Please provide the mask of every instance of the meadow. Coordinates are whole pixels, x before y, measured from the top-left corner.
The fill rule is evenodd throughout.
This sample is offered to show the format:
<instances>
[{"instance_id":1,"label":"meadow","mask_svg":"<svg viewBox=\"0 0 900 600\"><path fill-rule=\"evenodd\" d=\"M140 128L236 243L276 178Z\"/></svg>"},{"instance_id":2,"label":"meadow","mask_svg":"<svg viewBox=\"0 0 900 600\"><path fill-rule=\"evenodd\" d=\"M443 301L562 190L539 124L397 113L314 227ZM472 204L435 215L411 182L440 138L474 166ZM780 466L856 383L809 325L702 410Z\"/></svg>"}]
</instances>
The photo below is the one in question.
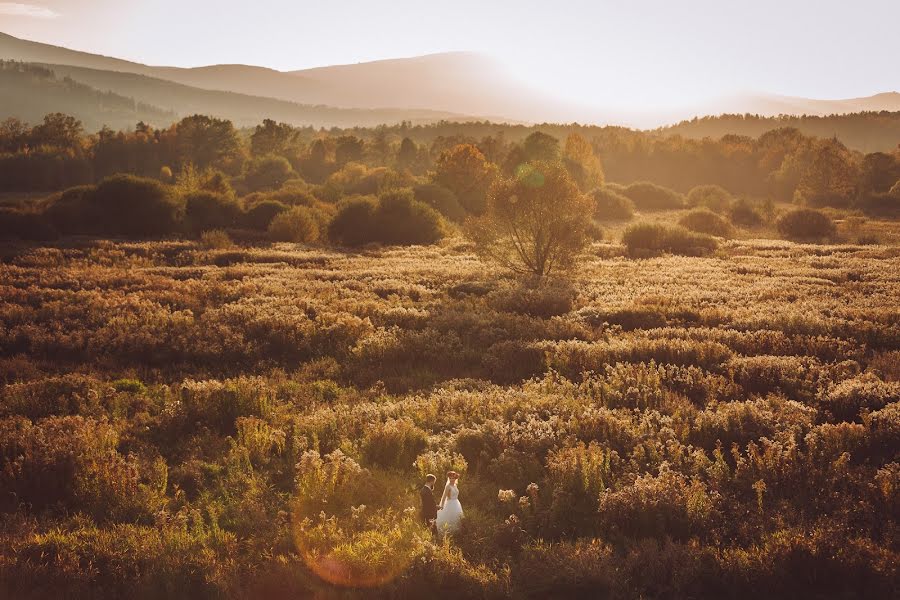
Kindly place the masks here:
<instances>
[{"instance_id":1,"label":"meadow","mask_svg":"<svg viewBox=\"0 0 900 600\"><path fill-rule=\"evenodd\" d=\"M763 597L890 597L897 593L900 558L900 251L897 222L840 223L837 238L825 244L795 243L744 232L703 256L656 255L636 259L620 241L623 226L610 226L566 278L527 284L478 259L470 242L456 233L431 246L338 248L251 241L214 245L186 238L133 241L71 237L49 242L5 242L0 269L0 587L5 598L131 598L466 597L752 598ZM425 473L458 470L466 517L458 536L436 541L419 521L417 491ZM658 221L677 221L685 211L653 213Z\"/></svg>"}]
</instances>

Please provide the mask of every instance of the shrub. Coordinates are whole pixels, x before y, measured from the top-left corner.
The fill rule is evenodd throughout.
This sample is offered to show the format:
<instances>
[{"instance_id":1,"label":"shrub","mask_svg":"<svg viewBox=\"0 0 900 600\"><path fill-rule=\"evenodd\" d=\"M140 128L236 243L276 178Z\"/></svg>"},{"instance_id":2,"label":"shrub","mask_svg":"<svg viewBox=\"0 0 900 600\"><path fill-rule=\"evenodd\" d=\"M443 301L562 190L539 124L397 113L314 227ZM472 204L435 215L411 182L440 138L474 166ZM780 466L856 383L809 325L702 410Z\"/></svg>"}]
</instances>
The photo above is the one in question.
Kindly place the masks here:
<instances>
[{"instance_id":1,"label":"shrub","mask_svg":"<svg viewBox=\"0 0 900 600\"><path fill-rule=\"evenodd\" d=\"M826 239L832 237L835 233L835 226L829 217L818 210L805 208L791 210L780 217L776 222L776 226L780 234L787 239L806 241Z\"/></svg>"},{"instance_id":2,"label":"shrub","mask_svg":"<svg viewBox=\"0 0 900 600\"><path fill-rule=\"evenodd\" d=\"M158 464L149 484L142 483L137 465L117 453L118 436L114 428L108 424L77 416L43 418L34 425L27 419L16 417L0 420L0 487L7 491L0 502L25 503L37 511L58 506L68 509L83 511L99 520L128 521L139 519L145 520L164 504L162 493L165 488L165 463Z\"/></svg>"},{"instance_id":3,"label":"shrub","mask_svg":"<svg viewBox=\"0 0 900 600\"><path fill-rule=\"evenodd\" d=\"M377 202L367 198L356 198L344 201L329 226L329 236L332 241L348 246L357 246L373 242L402 245L432 244L444 236L443 220L438 212L426 205L414 199L412 191L407 188L384 193Z\"/></svg>"},{"instance_id":4,"label":"shrub","mask_svg":"<svg viewBox=\"0 0 900 600\"><path fill-rule=\"evenodd\" d=\"M384 423L369 426L362 442L362 455L366 462L386 468L393 468L403 470L409 470L415 465L417 458L424 450L427 444L427 434L421 429L408 420L390 420Z\"/></svg>"},{"instance_id":5,"label":"shrub","mask_svg":"<svg viewBox=\"0 0 900 600\"><path fill-rule=\"evenodd\" d=\"M200 381L186 380L177 390L179 402L178 407L179 415L189 424L202 424L222 433L233 435L236 431L236 419L247 416L266 417L272 409L272 391L258 379L242 377L234 380L220 381Z\"/></svg>"},{"instance_id":6,"label":"shrub","mask_svg":"<svg viewBox=\"0 0 900 600\"><path fill-rule=\"evenodd\" d=\"M680 226L673 226L657 223L639 223L628 227L623 235L623 242L632 256L651 255L663 253L669 253L690 256L701 256L715 250L719 245L710 235L695 233Z\"/></svg>"},{"instance_id":7,"label":"shrub","mask_svg":"<svg viewBox=\"0 0 900 600\"><path fill-rule=\"evenodd\" d=\"M692 210L679 220L680 225L694 232L712 235L720 237L726 237L730 235L732 231L731 225L722 217L706 208Z\"/></svg>"},{"instance_id":8,"label":"shrub","mask_svg":"<svg viewBox=\"0 0 900 600\"><path fill-rule=\"evenodd\" d=\"M374 225L374 215L376 208L376 201L370 197L358 197L342 201L338 206L337 212L328 227L328 235L333 242L347 246L359 246L371 242L375 238Z\"/></svg>"},{"instance_id":9,"label":"shrub","mask_svg":"<svg viewBox=\"0 0 900 600\"><path fill-rule=\"evenodd\" d=\"M691 536L706 533L715 519L717 495L699 481L690 481L683 475L663 465L658 476L648 475L639 476L634 483L612 492L608 491L600 494L599 509L600 527L609 537L639 539L649 537L659 539L667 537L677 540L683 540Z\"/></svg>"},{"instance_id":10,"label":"shrub","mask_svg":"<svg viewBox=\"0 0 900 600\"><path fill-rule=\"evenodd\" d=\"M243 221L246 227L256 230L262 231L267 230L273 219L278 215L290 209L287 205L274 200L264 199L249 206L244 214Z\"/></svg>"},{"instance_id":11,"label":"shrub","mask_svg":"<svg viewBox=\"0 0 900 600\"><path fill-rule=\"evenodd\" d=\"M434 183L417 185L412 189L416 200L425 204L438 211L441 215L449 220L456 222L463 222L468 214L459 202L453 192L445 187Z\"/></svg>"},{"instance_id":12,"label":"shrub","mask_svg":"<svg viewBox=\"0 0 900 600\"><path fill-rule=\"evenodd\" d=\"M184 198L185 206L185 219L188 229L195 234L204 231L215 229L223 229L235 226L241 213L238 203L233 199L225 195L204 191L188 193Z\"/></svg>"},{"instance_id":13,"label":"shrub","mask_svg":"<svg viewBox=\"0 0 900 600\"><path fill-rule=\"evenodd\" d=\"M270 238L274 241L301 243L313 243L319 240L319 225L312 211L306 207L294 206L288 210L277 214L269 224L268 231Z\"/></svg>"},{"instance_id":14,"label":"shrub","mask_svg":"<svg viewBox=\"0 0 900 600\"><path fill-rule=\"evenodd\" d=\"M684 207L684 200L682 195L668 188L654 184L650 182L637 182L627 186L624 191L624 195L631 199L636 207L640 210L651 211L679 209Z\"/></svg>"},{"instance_id":15,"label":"shrub","mask_svg":"<svg viewBox=\"0 0 900 600\"><path fill-rule=\"evenodd\" d=\"M11 208L0 207L0 239L8 239L12 238L24 240L51 240L56 238L58 234L56 230L43 215L32 212L28 212Z\"/></svg>"},{"instance_id":16,"label":"shrub","mask_svg":"<svg viewBox=\"0 0 900 600\"><path fill-rule=\"evenodd\" d=\"M485 213L467 222L467 232L475 244L477 253L482 257L518 274L540 277L573 267L581 251L588 243L588 226L593 207L589 198L580 192L564 167L558 163L531 162L519 167L515 176L498 180L491 188Z\"/></svg>"},{"instance_id":17,"label":"shrub","mask_svg":"<svg viewBox=\"0 0 900 600\"><path fill-rule=\"evenodd\" d=\"M427 474L433 474L439 477L450 470L454 470L462 476L466 475L468 465L465 459L461 454L455 453L443 449L441 450L425 452L417 457L414 464L420 477L424 479Z\"/></svg>"},{"instance_id":18,"label":"shrub","mask_svg":"<svg viewBox=\"0 0 900 600\"><path fill-rule=\"evenodd\" d=\"M760 226L764 222L764 218L758 209L749 200L742 198L733 203L728 212L732 223L737 226L751 228Z\"/></svg>"},{"instance_id":19,"label":"shrub","mask_svg":"<svg viewBox=\"0 0 900 600\"><path fill-rule=\"evenodd\" d=\"M590 194L595 204L594 213L594 217L601 221L605 221L628 220L633 218L634 214L634 204L630 198L617 191L610 185L606 185L596 189Z\"/></svg>"},{"instance_id":20,"label":"shrub","mask_svg":"<svg viewBox=\"0 0 900 600\"><path fill-rule=\"evenodd\" d=\"M46 216L61 232L77 234L103 234L141 237L173 233L183 213L182 205L174 199L169 189L157 180L127 175L116 175L103 180L96 187L84 186L69 189L47 207Z\"/></svg>"},{"instance_id":21,"label":"shrub","mask_svg":"<svg viewBox=\"0 0 900 600\"><path fill-rule=\"evenodd\" d=\"M539 345L518 340L504 340L489 347L485 352L482 361L487 375L492 381L502 384L517 383L543 373L545 368L544 351Z\"/></svg>"},{"instance_id":22,"label":"shrub","mask_svg":"<svg viewBox=\"0 0 900 600\"><path fill-rule=\"evenodd\" d=\"M58 231L65 234L98 234L102 232L101 215L97 207L92 201L92 197L97 187L92 185L85 185L69 188L51 200L44 213L45 219Z\"/></svg>"},{"instance_id":23,"label":"shrub","mask_svg":"<svg viewBox=\"0 0 900 600\"><path fill-rule=\"evenodd\" d=\"M227 232L220 230L203 231L200 238L200 242L203 247L209 249L227 249L233 247L233 243Z\"/></svg>"},{"instance_id":24,"label":"shrub","mask_svg":"<svg viewBox=\"0 0 900 600\"><path fill-rule=\"evenodd\" d=\"M373 230L375 240L385 244L408 245L420 245L431 244L444 237L444 226L442 218L438 212L425 204L415 200L411 190L405 189L387 192L381 195L373 215Z\"/></svg>"},{"instance_id":25,"label":"shrub","mask_svg":"<svg viewBox=\"0 0 900 600\"><path fill-rule=\"evenodd\" d=\"M571 311L577 293L572 286L563 280L555 280L534 285L522 284L515 287L507 287L488 294L488 303L498 311L518 313L545 319L565 314Z\"/></svg>"},{"instance_id":26,"label":"shrub","mask_svg":"<svg viewBox=\"0 0 900 600\"><path fill-rule=\"evenodd\" d=\"M287 180L296 177L296 174L288 161L284 157L273 155L262 156L254 159L248 165L243 178L245 184L250 191L273 190L279 189Z\"/></svg>"},{"instance_id":27,"label":"shrub","mask_svg":"<svg viewBox=\"0 0 900 600\"><path fill-rule=\"evenodd\" d=\"M725 449L736 443L743 447L747 443L774 434L776 424L774 415L762 401L749 401L745 402L729 402L713 405L698 414L690 435L690 442L706 449L712 449L719 441Z\"/></svg>"},{"instance_id":28,"label":"shrub","mask_svg":"<svg viewBox=\"0 0 900 600\"><path fill-rule=\"evenodd\" d=\"M94 192L88 196L93 204L97 206L106 233L130 236L149 236L173 233L182 214L182 207L172 196L168 188L156 180L126 175L116 175L100 182Z\"/></svg>"},{"instance_id":29,"label":"shrub","mask_svg":"<svg viewBox=\"0 0 900 600\"><path fill-rule=\"evenodd\" d=\"M705 208L718 213L724 212L730 205L732 201L732 197L730 193L719 185L700 185L691 189L686 198L686 202L689 207L696 208Z\"/></svg>"},{"instance_id":30,"label":"shrub","mask_svg":"<svg viewBox=\"0 0 900 600\"><path fill-rule=\"evenodd\" d=\"M596 532L598 501L603 491L613 486L615 479L615 471L619 469L621 460L616 452L592 442L589 446L581 443L573 447L562 448L551 453L547 459L547 467L551 496L550 505L547 512L547 526L554 537L562 534L575 535L589 535Z\"/></svg>"},{"instance_id":31,"label":"shrub","mask_svg":"<svg viewBox=\"0 0 900 600\"><path fill-rule=\"evenodd\" d=\"M900 191L885 193L871 192L860 196L855 203L855 207L866 214L874 217L893 218L900 216Z\"/></svg>"},{"instance_id":32,"label":"shrub","mask_svg":"<svg viewBox=\"0 0 900 600\"><path fill-rule=\"evenodd\" d=\"M289 188L283 188L279 190L263 194L258 193L248 196L253 202L270 201L276 201L289 206L302 206L314 208L322 205L321 201L314 195L305 189Z\"/></svg>"},{"instance_id":33,"label":"shrub","mask_svg":"<svg viewBox=\"0 0 900 600\"><path fill-rule=\"evenodd\" d=\"M900 383L887 383L872 374L864 374L854 378L844 380L823 394L819 404L821 409L831 414L838 421L861 421L861 411L876 411L893 402L900 402Z\"/></svg>"}]
</instances>

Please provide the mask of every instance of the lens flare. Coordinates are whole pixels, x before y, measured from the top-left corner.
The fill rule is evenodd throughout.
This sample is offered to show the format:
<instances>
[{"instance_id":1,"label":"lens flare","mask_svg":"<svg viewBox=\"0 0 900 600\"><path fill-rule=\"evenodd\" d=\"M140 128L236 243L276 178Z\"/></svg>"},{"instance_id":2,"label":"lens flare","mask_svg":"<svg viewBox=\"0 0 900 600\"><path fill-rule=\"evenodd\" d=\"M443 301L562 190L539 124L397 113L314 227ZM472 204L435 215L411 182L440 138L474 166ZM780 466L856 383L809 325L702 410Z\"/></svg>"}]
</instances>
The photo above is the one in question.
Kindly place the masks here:
<instances>
[{"instance_id":1,"label":"lens flare","mask_svg":"<svg viewBox=\"0 0 900 600\"><path fill-rule=\"evenodd\" d=\"M545 182L545 176L538 168L531 164L520 164L516 169L516 178L528 187L534 188L538 188L543 186Z\"/></svg>"},{"instance_id":2,"label":"lens flare","mask_svg":"<svg viewBox=\"0 0 900 600\"><path fill-rule=\"evenodd\" d=\"M321 579L333 585L352 588L372 588L384 585L394 580L407 570L413 561L421 552L428 532L414 518L414 511L409 510L399 513L388 509L365 517L356 509L351 517L339 518L322 513L314 520L305 515L300 503L296 503L293 513L293 529L295 545L306 566Z\"/></svg>"}]
</instances>

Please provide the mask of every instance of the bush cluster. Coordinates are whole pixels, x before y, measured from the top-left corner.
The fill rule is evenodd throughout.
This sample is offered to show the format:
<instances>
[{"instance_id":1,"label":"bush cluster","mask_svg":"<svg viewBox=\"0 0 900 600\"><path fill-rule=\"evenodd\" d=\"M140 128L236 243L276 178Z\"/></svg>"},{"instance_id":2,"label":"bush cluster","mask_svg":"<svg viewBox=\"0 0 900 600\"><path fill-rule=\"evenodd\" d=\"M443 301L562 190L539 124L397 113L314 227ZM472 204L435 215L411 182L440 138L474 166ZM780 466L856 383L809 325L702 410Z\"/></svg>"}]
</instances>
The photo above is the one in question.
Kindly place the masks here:
<instances>
[{"instance_id":1,"label":"bush cluster","mask_svg":"<svg viewBox=\"0 0 900 600\"><path fill-rule=\"evenodd\" d=\"M358 246L370 243L409 245L432 244L445 235L445 226L439 213L427 205L414 199L413 191L407 189L388 192L381 195L377 200L367 197L363 197L346 200L338 206L337 212L328 229L330 239L336 243L348 246Z\"/></svg>"},{"instance_id":2,"label":"bush cluster","mask_svg":"<svg viewBox=\"0 0 900 600\"><path fill-rule=\"evenodd\" d=\"M693 232L681 226L673 226L660 223L640 223L628 227L623 235L623 242L632 256L647 256L665 253L669 253L690 256L701 256L715 250L718 245L714 238L705 234Z\"/></svg>"},{"instance_id":3,"label":"bush cluster","mask_svg":"<svg viewBox=\"0 0 900 600\"><path fill-rule=\"evenodd\" d=\"M836 229L831 219L821 211L805 208L791 210L779 217L776 223L776 227L781 235L790 240L807 241L819 241L828 239L834 236Z\"/></svg>"},{"instance_id":4,"label":"bush cluster","mask_svg":"<svg viewBox=\"0 0 900 600\"><path fill-rule=\"evenodd\" d=\"M649 182L635 182L622 189L621 193L632 200L637 210L650 211L672 210L683 208L686 203L682 195L668 188Z\"/></svg>"},{"instance_id":5,"label":"bush cluster","mask_svg":"<svg viewBox=\"0 0 900 600\"><path fill-rule=\"evenodd\" d=\"M714 212L706 208L692 210L679 219L678 223L682 226L694 232L721 237L728 237L732 232L732 228L729 222Z\"/></svg>"}]
</instances>

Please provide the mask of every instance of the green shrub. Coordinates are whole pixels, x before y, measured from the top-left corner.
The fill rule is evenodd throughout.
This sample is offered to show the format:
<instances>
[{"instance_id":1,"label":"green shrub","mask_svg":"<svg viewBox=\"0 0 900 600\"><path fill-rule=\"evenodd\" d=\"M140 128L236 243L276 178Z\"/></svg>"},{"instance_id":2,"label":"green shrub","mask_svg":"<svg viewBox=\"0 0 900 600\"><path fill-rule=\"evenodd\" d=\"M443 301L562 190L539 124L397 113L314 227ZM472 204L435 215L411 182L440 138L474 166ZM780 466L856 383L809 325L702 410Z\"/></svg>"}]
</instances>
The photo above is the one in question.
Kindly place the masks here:
<instances>
[{"instance_id":1,"label":"green shrub","mask_svg":"<svg viewBox=\"0 0 900 600\"><path fill-rule=\"evenodd\" d=\"M624 191L624 195L631 199L638 210L650 211L669 210L679 209L684 207L684 199L682 195L668 188L654 184L650 182L637 182L627 186Z\"/></svg>"},{"instance_id":2,"label":"green shrub","mask_svg":"<svg viewBox=\"0 0 900 600\"><path fill-rule=\"evenodd\" d=\"M719 245L710 235L695 233L681 226L674 226L658 223L639 223L628 227L623 235L623 242L632 256L652 255L663 253L669 253L690 256L701 256L715 250Z\"/></svg>"},{"instance_id":3,"label":"green shrub","mask_svg":"<svg viewBox=\"0 0 900 600\"><path fill-rule=\"evenodd\" d=\"M277 214L269 224L268 231L270 238L274 241L301 243L313 243L319 240L319 224L313 212L308 208L301 206L294 206L288 210Z\"/></svg>"},{"instance_id":4,"label":"green shrub","mask_svg":"<svg viewBox=\"0 0 900 600\"><path fill-rule=\"evenodd\" d=\"M234 199L224 195L206 191L191 192L184 197L185 207L185 219L188 229L196 234L209 230L230 228L236 225L241 214L240 206Z\"/></svg>"},{"instance_id":5,"label":"green shrub","mask_svg":"<svg viewBox=\"0 0 900 600\"><path fill-rule=\"evenodd\" d=\"M628 220L634 217L634 204L630 198L617 191L609 184L593 190L590 194L594 201L595 205L594 217L601 221L607 221Z\"/></svg>"},{"instance_id":6,"label":"green shrub","mask_svg":"<svg viewBox=\"0 0 900 600\"><path fill-rule=\"evenodd\" d=\"M764 220L763 216L754 204L743 198L734 202L728 211L732 223L736 226L751 228L757 227L763 224Z\"/></svg>"},{"instance_id":7,"label":"green shrub","mask_svg":"<svg viewBox=\"0 0 900 600\"><path fill-rule=\"evenodd\" d=\"M278 215L289 210L289 206L275 200L263 199L248 206L243 217L243 222L246 227L260 231L266 231L273 219Z\"/></svg>"},{"instance_id":8,"label":"green shrub","mask_svg":"<svg viewBox=\"0 0 900 600\"><path fill-rule=\"evenodd\" d=\"M47 218L64 233L81 234L100 234L142 237L174 233L183 214L183 205L174 198L169 188L156 180L127 175L116 175L103 180L96 187L84 186L67 190L47 208Z\"/></svg>"},{"instance_id":9,"label":"green shrub","mask_svg":"<svg viewBox=\"0 0 900 600\"><path fill-rule=\"evenodd\" d=\"M384 468L392 468L406 471L412 468L420 454L425 450L427 443L427 434L421 429L408 420L389 420L384 423L369 426L362 441L362 452L363 458L367 463L377 465Z\"/></svg>"},{"instance_id":10,"label":"green shrub","mask_svg":"<svg viewBox=\"0 0 900 600\"><path fill-rule=\"evenodd\" d=\"M686 198L687 206L694 208L705 208L717 213L721 213L726 211L732 203L732 197L730 193L719 185L700 185L691 189Z\"/></svg>"},{"instance_id":11,"label":"green shrub","mask_svg":"<svg viewBox=\"0 0 900 600\"><path fill-rule=\"evenodd\" d=\"M728 237L732 231L731 225L722 217L708 209L703 208L693 210L682 217L679 221L680 225L692 231L699 233L707 234L720 237Z\"/></svg>"},{"instance_id":12,"label":"green shrub","mask_svg":"<svg viewBox=\"0 0 900 600\"><path fill-rule=\"evenodd\" d=\"M357 197L344 200L338 205L337 212L328 227L328 235L333 242L346 246L359 246L373 241L376 236L374 230L374 218L377 202L372 197Z\"/></svg>"},{"instance_id":13,"label":"green shrub","mask_svg":"<svg viewBox=\"0 0 900 600\"><path fill-rule=\"evenodd\" d=\"M287 159L281 156L271 155L253 158L248 164L243 177L244 183L250 191L278 190L288 180L297 176Z\"/></svg>"},{"instance_id":14,"label":"green shrub","mask_svg":"<svg viewBox=\"0 0 900 600\"><path fill-rule=\"evenodd\" d=\"M375 240L384 244L401 245L421 245L432 244L444 236L444 223L439 213L427 205L415 200L411 190L404 189L384 193L380 197L373 215L373 229Z\"/></svg>"},{"instance_id":15,"label":"green shrub","mask_svg":"<svg viewBox=\"0 0 900 600\"><path fill-rule=\"evenodd\" d=\"M329 225L329 236L334 242L348 246L357 246L373 242L402 245L432 244L444 236L444 225L440 214L428 206L414 199L412 191L408 189L385 192L377 202L365 197L346 200L339 205L337 213Z\"/></svg>"},{"instance_id":16,"label":"green shrub","mask_svg":"<svg viewBox=\"0 0 900 600\"><path fill-rule=\"evenodd\" d=\"M776 222L776 226L780 234L787 239L805 241L821 240L833 237L836 231L834 223L826 214L814 209L800 208L791 210L780 217Z\"/></svg>"},{"instance_id":17,"label":"green shrub","mask_svg":"<svg viewBox=\"0 0 900 600\"><path fill-rule=\"evenodd\" d=\"M451 221L458 222L463 222L468 214L459 202L453 192L445 187L434 183L419 184L412 189L416 200L429 206L439 212L442 216Z\"/></svg>"}]
</instances>

